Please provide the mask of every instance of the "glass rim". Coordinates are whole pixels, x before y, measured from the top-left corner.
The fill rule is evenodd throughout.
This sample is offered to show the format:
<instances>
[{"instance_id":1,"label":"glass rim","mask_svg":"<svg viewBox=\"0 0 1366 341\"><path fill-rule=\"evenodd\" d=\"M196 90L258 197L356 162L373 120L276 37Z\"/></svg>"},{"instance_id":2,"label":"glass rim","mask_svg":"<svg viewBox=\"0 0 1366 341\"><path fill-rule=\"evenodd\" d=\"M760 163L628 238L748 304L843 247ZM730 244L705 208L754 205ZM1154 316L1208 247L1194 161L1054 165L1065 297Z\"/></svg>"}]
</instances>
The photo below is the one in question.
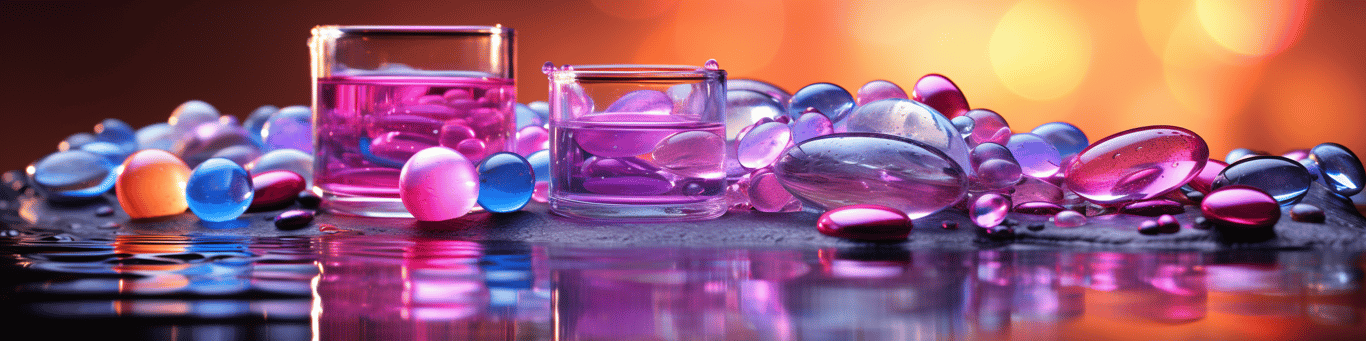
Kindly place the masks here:
<instances>
[{"instance_id":1,"label":"glass rim","mask_svg":"<svg viewBox=\"0 0 1366 341\"><path fill-rule=\"evenodd\" d=\"M351 35L488 35L513 34L514 30L498 23L492 26L476 25L460 25L456 26L440 25L318 25L313 28L313 32L328 31Z\"/></svg>"},{"instance_id":2,"label":"glass rim","mask_svg":"<svg viewBox=\"0 0 1366 341\"><path fill-rule=\"evenodd\" d=\"M630 64L595 64L591 65L569 65L572 69L557 68L545 73L551 79L569 78L583 80L622 80L645 79L706 79L720 77L727 73L723 70L707 69L699 66L679 65Z\"/></svg>"}]
</instances>

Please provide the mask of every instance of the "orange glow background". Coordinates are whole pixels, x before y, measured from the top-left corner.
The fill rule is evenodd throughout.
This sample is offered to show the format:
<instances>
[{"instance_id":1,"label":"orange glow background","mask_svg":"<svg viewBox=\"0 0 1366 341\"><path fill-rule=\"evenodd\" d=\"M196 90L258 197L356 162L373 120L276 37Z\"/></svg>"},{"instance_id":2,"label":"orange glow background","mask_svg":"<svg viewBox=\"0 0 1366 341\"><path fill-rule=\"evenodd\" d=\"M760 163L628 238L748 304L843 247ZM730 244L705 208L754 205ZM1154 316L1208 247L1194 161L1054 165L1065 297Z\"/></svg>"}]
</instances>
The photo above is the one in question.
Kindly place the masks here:
<instances>
[{"instance_id":1,"label":"orange glow background","mask_svg":"<svg viewBox=\"0 0 1366 341\"><path fill-rule=\"evenodd\" d=\"M793 91L813 82L833 82L853 92L865 82L883 78L907 88L927 72L947 75L961 87L973 107L990 108L1004 115L1018 132L1052 120L1076 123L1094 140L1131 127L1160 124L1184 126L1204 136L1216 158L1239 146L1276 153L1332 141L1366 152L1366 42L1365 1L1207 0L842 1L707 0L451 1L429 2L375 1L185 1L168 4L152 1L0 1L3 61L0 77L8 83L0 98L6 104L3 169L16 169L52 151L67 134L89 130L104 117L118 117L137 127L165 120L176 104L200 98L239 118L264 103L280 106L310 102L307 40L310 27L320 24L501 24L518 30L519 101L545 100L547 85L539 66L548 60L560 64L634 63L698 65L713 57L735 78L759 78Z\"/></svg>"}]
</instances>

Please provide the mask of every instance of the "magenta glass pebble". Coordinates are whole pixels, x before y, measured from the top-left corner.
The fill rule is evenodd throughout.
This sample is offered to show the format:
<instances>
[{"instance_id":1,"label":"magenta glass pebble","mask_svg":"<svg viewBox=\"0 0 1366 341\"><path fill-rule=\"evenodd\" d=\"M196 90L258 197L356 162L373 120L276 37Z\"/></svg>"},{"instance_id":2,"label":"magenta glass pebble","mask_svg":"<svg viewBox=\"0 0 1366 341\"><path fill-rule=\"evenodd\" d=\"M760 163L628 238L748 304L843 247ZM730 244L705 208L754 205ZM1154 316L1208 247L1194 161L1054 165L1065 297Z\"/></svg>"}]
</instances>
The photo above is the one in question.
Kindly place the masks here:
<instances>
[{"instance_id":1,"label":"magenta glass pebble","mask_svg":"<svg viewBox=\"0 0 1366 341\"><path fill-rule=\"evenodd\" d=\"M1024 202L1016 205L1012 210L1014 212L1035 215L1053 215L1066 209L1060 205L1049 202L1033 201L1035 202Z\"/></svg>"},{"instance_id":2,"label":"magenta glass pebble","mask_svg":"<svg viewBox=\"0 0 1366 341\"><path fill-rule=\"evenodd\" d=\"M985 109L973 109L963 115L973 120L973 125L972 134L968 136L966 140L970 146L975 146L982 143L991 142L1003 145L1007 144L1012 133L1006 120L999 114L993 111Z\"/></svg>"},{"instance_id":3,"label":"magenta glass pebble","mask_svg":"<svg viewBox=\"0 0 1366 341\"><path fill-rule=\"evenodd\" d=\"M1306 195L1313 180L1304 166L1298 162L1279 156L1249 156L1241 159L1225 168L1210 186L1215 189L1232 185L1246 185L1260 189L1273 197L1282 205L1290 205L1296 203Z\"/></svg>"},{"instance_id":4,"label":"magenta glass pebble","mask_svg":"<svg viewBox=\"0 0 1366 341\"><path fill-rule=\"evenodd\" d=\"M466 158L454 150L444 147L432 147L415 153L404 165L400 172L399 191L402 204L416 219L423 221L443 221L463 216L475 207L478 197L478 175L473 164Z\"/></svg>"},{"instance_id":5,"label":"magenta glass pebble","mask_svg":"<svg viewBox=\"0 0 1366 341\"><path fill-rule=\"evenodd\" d=\"M1167 234L1171 234L1179 232L1181 225L1174 216L1165 214L1158 217L1155 221L1159 232Z\"/></svg>"},{"instance_id":6,"label":"magenta glass pebble","mask_svg":"<svg viewBox=\"0 0 1366 341\"><path fill-rule=\"evenodd\" d=\"M1187 183L1189 186L1199 192L1207 194L1212 190L1212 184L1218 176L1229 164L1216 159L1209 159L1199 173Z\"/></svg>"},{"instance_id":7,"label":"magenta glass pebble","mask_svg":"<svg viewBox=\"0 0 1366 341\"><path fill-rule=\"evenodd\" d=\"M924 143L944 152L969 174L973 172L969 159L970 147L965 143L957 129L951 122L936 110L922 103L904 99L885 99L861 106L848 116L845 125L846 132L868 132L894 135Z\"/></svg>"},{"instance_id":8,"label":"magenta glass pebble","mask_svg":"<svg viewBox=\"0 0 1366 341\"><path fill-rule=\"evenodd\" d=\"M1066 187L1087 200L1101 204L1150 199L1182 186L1197 175L1208 159L1208 148L1203 139L1193 132L1183 128L1171 126L1149 126L1127 130L1097 141L1077 155L1064 169Z\"/></svg>"},{"instance_id":9,"label":"magenta glass pebble","mask_svg":"<svg viewBox=\"0 0 1366 341\"><path fill-rule=\"evenodd\" d=\"M1051 143L1039 136L1031 133L1011 134L1006 145L1014 156L1024 174L1037 178L1046 178L1058 172L1061 161L1060 153Z\"/></svg>"},{"instance_id":10,"label":"magenta glass pebble","mask_svg":"<svg viewBox=\"0 0 1366 341\"><path fill-rule=\"evenodd\" d=\"M905 99L910 98L902 88L894 83L884 80L876 80L866 83L857 90L856 105L861 106L879 100L892 98Z\"/></svg>"},{"instance_id":11,"label":"magenta glass pebble","mask_svg":"<svg viewBox=\"0 0 1366 341\"><path fill-rule=\"evenodd\" d=\"M789 149L775 164L773 170L784 186L795 195L823 209L858 204L876 204L899 210L914 219L928 215L958 202L966 193L967 179L960 166L941 151L924 143L891 135L864 133L834 133L809 140Z\"/></svg>"},{"instance_id":12,"label":"magenta glass pebble","mask_svg":"<svg viewBox=\"0 0 1366 341\"><path fill-rule=\"evenodd\" d=\"M752 174L748 182L748 187L746 191L749 200L749 204L756 210L762 212L781 212L788 211L791 206L795 205L799 208L801 203L796 203L796 198L782 186L777 176L770 171L766 170L758 170Z\"/></svg>"},{"instance_id":13,"label":"magenta glass pebble","mask_svg":"<svg viewBox=\"0 0 1366 341\"><path fill-rule=\"evenodd\" d=\"M845 89L837 85L829 83L815 83L803 87L793 94L786 109L787 116L798 117L809 108L814 108L829 117L832 122L839 123L855 108L855 101L852 95Z\"/></svg>"},{"instance_id":14,"label":"magenta glass pebble","mask_svg":"<svg viewBox=\"0 0 1366 341\"><path fill-rule=\"evenodd\" d=\"M792 137L793 143L799 143L810 139L816 137L833 133L833 126L831 121L824 114L814 111L808 111L789 124L792 132Z\"/></svg>"},{"instance_id":15,"label":"magenta glass pebble","mask_svg":"<svg viewBox=\"0 0 1366 341\"><path fill-rule=\"evenodd\" d=\"M1022 172L1021 167L1016 161L1010 150L1003 146L995 143L983 143L973 148L970 157L972 167L975 171L970 178L970 189L974 191L990 191L1010 187L1020 182L1022 178Z\"/></svg>"},{"instance_id":16,"label":"magenta glass pebble","mask_svg":"<svg viewBox=\"0 0 1366 341\"><path fill-rule=\"evenodd\" d=\"M1231 185L1216 189L1207 194L1201 204L1201 212L1205 218L1220 224L1237 227L1262 227L1274 225L1280 217L1281 213L1280 206L1273 197L1260 189L1254 187L1242 185Z\"/></svg>"},{"instance_id":17,"label":"magenta glass pebble","mask_svg":"<svg viewBox=\"0 0 1366 341\"><path fill-rule=\"evenodd\" d=\"M821 233L833 237L858 240L875 241L894 241L907 239L912 229L911 222L904 213L888 207L876 205L861 204L840 207L827 211L821 215L817 222L817 230Z\"/></svg>"},{"instance_id":18,"label":"magenta glass pebble","mask_svg":"<svg viewBox=\"0 0 1366 341\"><path fill-rule=\"evenodd\" d=\"M781 155L786 147L792 143L792 131L788 125L777 122L766 122L758 125L744 134L737 143L737 158L741 166L750 169L756 169L766 167L773 164Z\"/></svg>"},{"instance_id":19,"label":"magenta glass pebble","mask_svg":"<svg viewBox=\"0 0 1366 341\"><path fill-rule=\"evenodd\" d=\"M534 125L524 127L518 130L515 142L514 151L518 154L524 157L540 150L549 149L549 140L550 136L548 130L538 125Z\"/></svg>"},{"instance_id":20,"label":"magenta glass pebble","mask_svg":"<svg viewBox=\"0 0 1366 341\"><path fill-rule=\"evenodd\" d=\"M1298 222L1317 223L1323 223L1325 220L1325 214L1324 210L1315 205L1300 203L1292 206L1289 211L1291 219Z\"/></svg>"},{"instance_id":21,"label":"magenta glass pebble","mask_svg":"<svg viewBox=\"0 0 1366 341\"><path fill-rule=\"evenodd\" d=\"M1062 227L1076 227L1085 225L1087 220L1086 216L1078 212L1070 210L1066 210L1057 213L1052 219L1055 226Z\"/></svg>"},{"instance_id":22,"label":"magenta glass pebble","mask_svg":"<svg viewBox=\"0 0 1366 341\"><path fill-rule=\"evenodd\" d=\"M471 128L463 123L465 121L457 119L441 124L438 133L438 141L441 146L450 148L454 148L461 142L465 140L477 137L476 132Z\"/></svg>"},{"instance_id":23,"label":"magenta glass pebble","mask_svg":"<svg viewBox=\"0 0 1366 341\"><path fill-rule=\"evenodd\" d=\"M299 195L305 188L306 182L302 175L286 170L276 170L253 175L251 179L254 194L249 209L253 210L264 209L286 206L294 202Z\"/></svg>"},{"instance_id":24,"label":"magenta glass pebble","mask_svg":"<svg viewBox=\"0 0 1366 341\"><path fill-rule=\"evenodd\" d=\"M1011 203L1009 198L999 194L993 193L989 193L980 196L975 199L971 207L970 214L971 219L979 226L985 228L995 227L1001 224L1010 211Z\"/></svg>"},{"instance_id":25,"label":"magenta glass pebble","mask_svg":"<svg viewBox=\"0 0 1366 341\"><path fill-rule=\"evenodd\" d=\"M654 164L670 172L688 177L705 178L718 178L723 176L722 162L725 155L714 152L724 148L724 138L711 132L694 130L679 132L660 141L651 154Z\"/></svg>"},{"instance_id":26,"label":"magenta glass pebble","mask_svg":"<svg viewBox=\"0 0 1366 341\"><path fill-rule=\"evenodd\" d=\"M917 81L913 89L913 100L929 105L949 118L960 116L968 112L970 108L962 91L947 77L937 74L927 74Z\"/></svg>"},{"instance_id":27,"label":"magenta glass pebble","mask_svg":"<svg viewBox=\"0 0 1366 341\"><path fill-rule=\"evenodd\" d=\"M1153 199L1133 202L1125 205L1120 209L1120 213L1143 216L1155 217L1166 214L1178 214L1184 212L1184 208L1182 204L1171 200L1158 198L1160 199Z\"/></svg>"}]
</instances>

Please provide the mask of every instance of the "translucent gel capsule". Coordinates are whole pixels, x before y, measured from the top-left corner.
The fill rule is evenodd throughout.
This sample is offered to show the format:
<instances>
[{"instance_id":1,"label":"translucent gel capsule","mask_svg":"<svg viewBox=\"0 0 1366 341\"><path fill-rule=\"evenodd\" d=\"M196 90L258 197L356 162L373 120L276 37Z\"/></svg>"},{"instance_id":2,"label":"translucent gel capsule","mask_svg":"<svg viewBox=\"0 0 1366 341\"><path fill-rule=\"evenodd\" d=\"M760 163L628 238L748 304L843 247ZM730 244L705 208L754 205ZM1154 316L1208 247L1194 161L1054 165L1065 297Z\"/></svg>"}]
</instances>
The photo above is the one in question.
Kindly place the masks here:
<instances>
[{"instance_id":1,"label":"translucent gel capsule","mask_svg":"<svg viewBox=\"0 0 1366 341\"><path fill-rule=\"evenodd\" d=\"M773 119L784 115L784 110L782 104L768 95L750 90L739 90L732 88L726 92L727 102L726 115L727 141L732 142L738 139L741 130L757 123L764 119Z\"/></svg>"},{"instance_id":2,"label":"translucent gel capsule","mask_svg":"<svg viewBox=\"0 0 1366 341\"><path fill-rule=\"evenodd\" d=\"M1021 167L1007 148L996 143L982 143L973 149L970 158L972 166L976 172L969 178L972 191L990 191L1010 187L1020 182L1022 177Z\"/></svg>"},{"instance_id":3,"label":"translucent gel capsule","mask_svg":"<svg viewBox=\"0 0 1366 341\"><path fill-rule=\"evenodd\" d=\"M151 218L183 213L188 207L185 190L191 171L185 163L175 156L162 150L150 149L137 152L128 157L123 164L124 171L118 175L115 186L119 203L123 210L133 219Z\"/></svg>"},{"instance_id":4,"label":"translucent gel capsule","mask_svg":"<svg viewBox=\"0 0 1366 341\"><path fill-rule=\"evenodd\" d=\"M540 150L549 149L549 133L545 128L537 125L522 127L516 134L515 150L517 154L525 156Z\"/></svg>"},{"instance_id":5,"label":"translucent gel capsule","mask_svg":"<svg viewBox=\"0 0 1366 341\"><path fill-rule=\"evenodd\" d=\"M1274 225L1280 217L1281 213L1280 206L1272 196L1261 190L1254 187L1239 185L1231 185L1215 189L1207 195L1201 204L1201 210L1204 218L1222 225L1238 227L1262 227Z\"/></svg>"},{"instance_id":6,"label":"translucent gel capsule","mask_svg":"<svg viewBox=\"0 0 1366 341\"><path fill-rule=\"evenodd\" d=\"M1075 227L1085 225L1087 220L1086 216L1075 211L1070 210L1066 210L1057 213L1052 219L1054 224L1059 227Z\"/></svg>"},{"instance_id":7,"label":"translucent gel capsule","mask_svg":"<svg viewBox=\"0 0 1366 341\"><path fill-rule=\"evenodd\" d=\"M760 212L783 212L788 210L785 209L794 205L800 209L800 204L796 202L796 198L782 186L779 180L771 171L765 170L758 170L751 174L746 191L751 207Z\"/></svg>"},{"instance_id":8,"label":"translucent gel capsule","mask_svg":"<svg viewBox=\"0 0 1366 341\"><path fill-rule=\"evenodd\" d=\"M475 131L465 124L464 120L457 119L442 123L438 131L438 135L437 142L442 146L450 148L455 148L461 142L465 140L478 137ZM418 133L417 136L427 136L427 134Z\"/></svg>"},{"instance_id":9,"label":"translucent gel capsule","mask_svg":"<svg viewBox=\"0 0 1366 341\"><path fill-rule=\"evenodd\" d=\"M766 82L750 79L727 79L726 84L728 90L745 90L752 91L764 94L775 100L783 106L790 102L791 94L780 87Z\"/></svg>"},{"instance_id":10,"label":"translucent gel capsule","mask_svg":"<svg viewBox=\"0 0 1366 341\"><path fill-rule=\"evenodd\" d=\"M189 209L202 220L213 222L222 222L236 219L244 213L253 201L254 194L252 181L246 170L230 160L219 158L210 158L195 168L189 176L186 187L186 198Z\"/></svg>"},{"instance_id":11,"label":"translucent gel capsule","mask_svg":"<svg viewBox=\"0 0 1366 341\"><path fill-rule=\"evenodd\" d=\"M966 194L967 180L961 167L941 151L924 143L890 135L861 133L836 133L815 138L788 149L772 169L784 187L806 201L825 209L856 204L875 204L899 210L914 219L928 215L956 203Z\"/></svg>"},{"instance_id":12,"label":"translucent gel capsule","mask_svg":"<svg viewBox=\"0 0 1366 341\"><path fill-rule=\"evenodd\" d=\"M262 135L264 143L267 149L271 150L288 148L312 153L313 149L312 112L310 108L299 106L291 106L282 109L271 117L264 126Z\"/></svg>"},{"instance_id":13,"label":"translucent gel capsule","mask_svg":"<svg viewBox=\"0 0 1366 341\"><path fill-rule=\"evenodd\" d=\"M303 176L310 187L313 177L313 168L314 160L311 154L292 149L283 149L267 152L245 167L251 174L256 175L275 170L287 170Z\"/></svg>"},{"instance_id":14,"label":"translucent gel capsule","mask_svg":"<svg viewBox=\"0 0 1366 341\"><path fill-rule=\"evenodd\" d=\"M963 115L970 110L962 91L948 78L937 74L927 74L917 81L913 90L913 100L926 104L950 118Z\"/></svg>"},{"instance_id":15,"label":"translucent gel capsule","mask_svg":"<svg viewBox=\"0 0 1366 341\"><path fill-rule=\"evenodd\" d=\"M792 133L790 127L785 124L776 122L761 123L749 131L738 141L737 150L737 159L742 166L748 169L755 169L767 167L777 160L785 149L792 141Z\"/></svg>"},{"instance_id":16,"label":"translucent gel capsule","mask_svg":"<svg viewBox=\"0 0 1366 341\"><path fill-rule=\"evenodd\" d=\"M400 171L399 192L401 200L406 209L417 219L423 221L442 221L460 217L469 212L476 204L479 194L479 179L473 165L461 154L451 149L443 147L432 147L416 153L407 162Z\"/></svg>"},{"instance_id":17,"label":"translucent gel capsule","mask_svg":"<svg viewBox=\"0 0 1366 341\"><path fill-rule=\"evenodd\" d=\"M1037 135L1030 133L1012 134L1006 145L1015 157L1024 173L1035 178L1046 178L1058 172L1061 161L1060 153L1052 144Z\"/></svg>"},{"instance_id":18,"label":"translucent gel capsule","mask_svg":"<svg viewBox=\"0 0 1366 341\"><path fill-rule=\"evenodd\" d=\"M797 118L789 125L792 131L794 143L799 143L812 138L833 133L833 123L823 114L812 111L803 114Z\"/></svg>"},{"instance_id":19,"label":"translucent gel capsule","mask_svg":"<svg viewBox=\"0 0 1366 341\"><path fill-rule=\"evenodd\" d=\"M995 227L1001 224L1010 210L1011 205L1010 199L999 194L991 193L978 196L971 207L970 215L973 221L979 226L985 228Z\"/></svg>"},{"instance_id":20,"label":"translucent gel capsule","mask_svg":"<svg viewBox=\"0 0 1366 341\"><path fill-rule=\"evenodd\" d=\"M581 148L593 155L603 157L623 157L639 155L648 153L662 140L670 135L673 131L660 129L649 129L651 130L603 128L599 129L584 129L575 131L572 138ZM581 116L579 120L587 122L610 122L657 123L661 124L681 122L672 115L662 114L640 113L599 113Z\"/></svg>"},{"instance_id":21,"label":"translucent gel capsule","mask_svg":"<svg viewBox=\"0 0 1366 341\"><path fill-rule=\"evenodd\" d=\"M30 167L31 172L29 176L45 196L56 200L71 199L79 200L101 196L114 186L117 174L114 169L116 165L103 156L81 150L70 150L51 154L36 162Z\"/></svg>"},{"instance_id":22,"label":"translucent gel capsule","mask_svg":"<svg viewBox=\"0 0 1366 341\"><path fill-rule=\"evenodd\" d=\"M722 164L725 154L721 152L724 148L724 140L721 136L705 131L693 130L680 132L670 136L660 141L651 154L654 164L675 174L691 177L704 178L722 178Z\"/></svg>"},{"instance_id":23,"label":"translucent gel capsule","mask_svg":"<svg viewBox=\"0 0 1366 341\"><path fill-rule=\"evenodd\" d=\"M275 170L254 175L251 179L253 190L253 196L249 209L263 209L287 206L295 201L301 192L305 189L306 181L302 176L288 170Z\"/></svg>"},{"instance_id":24,"label":"translucent gel capsule","mask_svg":"<svg viewBox=\"0 0 1366 341\"><path fill-rule=\"evenodd\" d=\"M1297 162L1280 156L1253 156L1243 158L1224 169L1212 184L1212 188L1217 189L1227 186L1236 185L1244 185L1257 188L1272 196L1282 205L1289 205L1297 202L1307 194L1312 180L1304 166Z\"/></svg>"},{"instance_id":25,"label":"translucent gel capsule","mask_svg":"<svg viewBox=\"0 0 1366 341\"><path fill-rule=\"evenodd\" d=\"M198 100L192 100L183 103L174 109L167 122L179 132L186 132L193 129L202 124L216 121L220 115L219 111L211 105L205 102Z\"/></svg>"},{"instance_id":26,"label":"translucent gel capsule","mask_svg":"<svg viewBox=\"0 0 1366 341\"><path fill-rule=\"evenodd\" d=\"M580 173L584 176L582 185L585 190L596 194L613 195L646 196L663 194L673 189L673 184L659 172L658 168L643 160L633 157L625 158L592 158L584 162Z\"/></svg>"},{"instance_id":27,"label":"translucent gel capsule","mask_svg":"<svg viewBox=\"0 0 1366 341\"><path fill-rule=\"evenodd\" d=\"M1366 182L1366 174L1361 161L1352 151L1344 146L1334 143L1323 143L1313 148L1310 152L1310 156L1318 165L1320 177L1330 190L1344 197L1350 197L1362 191L1363 186Z\"/></svg>"},{"instance_id":28,"label":"translucent gel capsule","mask_svg":"<svg viewBox=\"0 0 1366 341\"><path fill-rule=\"evenodd\" d=\"M894 241L906 239L910 233L912 228L911 222L903 213L891 208L882 206L865 204L845 206L826 211L817 221L817 230L821 233L833 237L858 240L877 241Z\"/></svg>"},{"instance_id":29,"label":"translucent gel capsule","mask_svg":"<svg viewBox=\"0 0 1366 341\"><path fill-rule=\"evenodd\" d=\"M858 89L857 94L856 104L860 106L879 100L891 98L906 99L910 98L903 89L897 85L889 81L883 80L875 80L866 83Z\"/></svg>"},{"instance_id":30,"label":"translucent gel capsule","mask_svg":"<svg viewBox=\"0 0 1366 341\"><path fill-rule=\"evenodd\" d=\"M487 152L487 145L482 139L467 139L456 145L455 150L467 158L467 160L477 160L482 159Z\"/></svg>"},{"instance_id":31,"label":"translucent gel capsule","mask_svg":"<svg viewBox=\"0 0 1366 341\"><path fill-rule=\"evenodd\" d=\"M628 93L619 98L607 108L603 112L640 113L644 113L666 115L673 111L674 103L670 96L662 92L654 90L637 90Z\"/></svg>"},{"instance_id":32,"label":"translucent gel capsule","mask_svg":"<svg viewBox=\"0 0 1366 341\"><path fill-rule=\"evenodd\" d=\"M967 137L968 144L972 146L987 142L991 142L1004 145L1008 143L1009 138L1012 133L1006 120L1000 115L993 111L985 109L973 109L963 115L972 119L974 123L972 134Z\"/></svg>"},{"instance_id":33,"label":"translucent gel capsule","mask_svg":"<svg viewBox=\"0 0 1366 341\"><path fill-rule=\"evenodd\" d=\"M535 186L535 177L533 173L531 164L521 156L513 153L500 152L491 155L480 163L476 170L479 178L478 195L477 203L487 211L500 213L517 211L526 205L531 199Z\"/></svg>"},{"instance_id":34,"label":"translucent gel capsule","mask_svg":"<svg viewBox=\"0 0 1366 341\"><path fill-rule=\"evenodd\" d=\"M794 93L787 107L786 115L794 118L800 116L808 108L814 108L829 117L832 122L839 123L850 113L855 106L855 101L853 97L848 91L837 85L829 83L815 83L806 86Z\"/></svg>"},{"instance_id":35,"label":"translucent gel capsule","mask_svg":"<svg viewBox=\"0 0 1366 341\"><path fill-rule=\"evenodd\" d=\"M1040 125L1030 132L1040 137L1047 141L1055 147L1063 159L1077 155L1089 145L1089 141L1086 135L1078 128L1074 125L1062 122L1051 122Z\"/></svg>"},{"instance_id":36,"label":"translucent gel capsule","mask_svg":"<svg viewBox=\"0 0 1366 341\"><path fill-rule=\"evenodd\" d=\"M971 173L969 158L970 147L965 143L957 129L949 120L929 106L915 101L900 99L886 99L861 106L847 117L845 128L848 132L869 132L895 135L927 144L945 153L961 167Z\"/></svg>"},{"instance_id":37,"label":"translucent gel capsule","mask_svg":"<svg viewBox=\"0 0 1366 341\"><path fill-rule=\"evenodd\" d=\"M1097 141L1077 155L1067 166L1065 183L1066 187L1087 200L1098 203L1112 203L1150 199L1182 186L1197 175L1208 159L1208 148L1203 140L1193 132L1180 127L1166 126L1149 126L1127 130Z\"/></svg>"}]
</instances>

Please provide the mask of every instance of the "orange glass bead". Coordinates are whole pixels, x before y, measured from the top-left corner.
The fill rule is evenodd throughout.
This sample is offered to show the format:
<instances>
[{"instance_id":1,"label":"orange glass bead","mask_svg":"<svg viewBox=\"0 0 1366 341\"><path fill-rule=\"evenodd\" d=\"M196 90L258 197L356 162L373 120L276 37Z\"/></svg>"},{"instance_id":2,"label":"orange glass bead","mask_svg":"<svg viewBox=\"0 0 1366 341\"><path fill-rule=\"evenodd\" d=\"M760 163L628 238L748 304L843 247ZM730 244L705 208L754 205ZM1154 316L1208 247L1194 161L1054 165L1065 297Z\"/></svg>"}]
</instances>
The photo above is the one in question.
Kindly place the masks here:
<instances>
[{"instance_id":1,"label":"orange glass bead","mask_svg":"<svg viewBox=\"0 0 1366 341\"><path fill-rule=\"evenodd\" d=\"M123 171L118 177L115 184L116 192L120 204L124 211L133 219L151 218L183 213L188 207L186 196L186 186L192 170L184 162L169 152L155 149L149 149L137 152L128 157L123 164Z\"/></svg>"}]
</instances>

